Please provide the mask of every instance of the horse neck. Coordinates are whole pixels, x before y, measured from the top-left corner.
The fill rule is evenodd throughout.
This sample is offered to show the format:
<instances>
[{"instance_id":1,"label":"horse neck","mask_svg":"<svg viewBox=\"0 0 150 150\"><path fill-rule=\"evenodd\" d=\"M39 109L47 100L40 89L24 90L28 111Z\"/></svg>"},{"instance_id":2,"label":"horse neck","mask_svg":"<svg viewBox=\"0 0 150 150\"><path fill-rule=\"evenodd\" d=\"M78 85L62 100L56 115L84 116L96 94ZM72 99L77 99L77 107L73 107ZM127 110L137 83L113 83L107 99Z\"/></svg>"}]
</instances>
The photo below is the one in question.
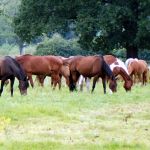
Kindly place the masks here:
<instances>
[{"instance_id":1,"label":"horse neck","mask_svg":"<svg viewBox=\"0 0 150 150\"><path fill-rule=\"evenodd\" d=\"M20 80L24 81L25 77L26 77L25 74L24 70L22 68L19 64L15 64L15 62L12 67L14 77L15 76L20 82Z\"/></svg>"},{"instance_id":2,"label":"horse neck","mask_svg":"<svg viewBox=\"0 0 150 150\"><path fill-rule=\"evenodd\" d=\"M120 72L119 73L123 78L125 82L131 80L130 76L129 76L123 68L120 68Z\"/></svg>"},{"instance_id":3,"label":"horse neck","mask_svg":"<svg viewBox=\"0 0 150 150\"><path fill-rule=\"evenodd\" d=\"M14 76L20 81L21 79L23 81L24 80L24 76L22 76L22 74L18 71L16 72L14 72Z\"/></svg>"}]
</instances>

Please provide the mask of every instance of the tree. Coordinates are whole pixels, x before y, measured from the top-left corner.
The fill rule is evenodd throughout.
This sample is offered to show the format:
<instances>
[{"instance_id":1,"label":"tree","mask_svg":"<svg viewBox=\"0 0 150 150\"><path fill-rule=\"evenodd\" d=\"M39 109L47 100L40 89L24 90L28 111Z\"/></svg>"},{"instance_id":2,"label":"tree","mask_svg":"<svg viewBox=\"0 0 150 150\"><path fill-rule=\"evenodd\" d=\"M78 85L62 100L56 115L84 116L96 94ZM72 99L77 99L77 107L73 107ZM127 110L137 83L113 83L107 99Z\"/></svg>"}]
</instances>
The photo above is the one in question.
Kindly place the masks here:
<instances>
[{"instance_id":1,"label":"tree","mask_svg":"<svg viewBox=\"0 0 150 150\"><path fill-rule=\"evenodd\" d=\"M18 44L20 52L20 54L22 54L23 44L23 43L19 37L15 34L13 26L13 18L16 14L18 10L18 6L20 5L20 0L1 0L0 5L0 23L1 21L0 26L0 45L7 43L10 44Z\"/></svg>"},{"instance_id":2,"label":"tree","mask_svg":"<svg viewBox=\"0 0 150 150\"><path fill-rule=\"evenodd\" d=\"M91 50L98 51L102 48L105 53L108 53L111 49L116 48L126 48L127 52L127 57L138 57L138 49L150 48L150 1L148 0L85 0L50 0L52 1L46 0L43 1L39 0L22 0L20 8L18 15L14 18L15 27L15 31L20 38L24 41L30 42L33 39L43 33L56 32L63 34L69 29L70 24L74 24L75 30L79 38L79 42L83 48Z\"/></svg>"}]
</instances>

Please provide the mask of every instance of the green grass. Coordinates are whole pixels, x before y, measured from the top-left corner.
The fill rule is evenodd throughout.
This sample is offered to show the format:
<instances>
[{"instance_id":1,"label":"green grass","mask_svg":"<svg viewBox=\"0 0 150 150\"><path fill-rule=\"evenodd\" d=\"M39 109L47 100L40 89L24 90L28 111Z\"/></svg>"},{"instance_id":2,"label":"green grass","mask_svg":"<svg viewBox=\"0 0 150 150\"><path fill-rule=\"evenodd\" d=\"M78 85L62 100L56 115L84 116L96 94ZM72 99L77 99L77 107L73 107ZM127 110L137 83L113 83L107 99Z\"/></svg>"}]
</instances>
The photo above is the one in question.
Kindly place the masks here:
<instances>
[{"instance_id":1,"label":"green grass","mask_svg":"<svg viewBox=\"0 0 150 150\"><path fill-rule=\"evenodd\" d=\"M0 99L0 150L19 150L17 149L26 150L50 150L48 149L57 150L100 150L98 149L107 150L141 150L150 149L150 85L145 86L137 85L134 86L131 92L127 93L125 91L122 87L122 83L119 83L117 93L110 95L108 88L106 96L103 94L102 85L98 85L94 93L86 92L85 88L83 92L78 92L70 93L67 87L63 87L60 92L57 88L54 92L47 82L44 88L38 87L28 89L28 96L21 96L17 87L17 82L14 88L14 98L10 97L9 87L6 87Z\"/></svg>"}]
</instances>

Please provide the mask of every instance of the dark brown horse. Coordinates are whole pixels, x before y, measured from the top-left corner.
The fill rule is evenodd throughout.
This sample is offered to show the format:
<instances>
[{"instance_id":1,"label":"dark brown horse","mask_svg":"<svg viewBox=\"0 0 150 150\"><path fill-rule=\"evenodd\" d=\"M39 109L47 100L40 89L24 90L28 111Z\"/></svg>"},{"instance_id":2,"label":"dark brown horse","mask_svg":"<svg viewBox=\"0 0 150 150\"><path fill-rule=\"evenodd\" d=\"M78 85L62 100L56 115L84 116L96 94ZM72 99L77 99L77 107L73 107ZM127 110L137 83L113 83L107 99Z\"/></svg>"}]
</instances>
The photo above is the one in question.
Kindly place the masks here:
<instances>
[{"instance_id":1,"label":"dark brown horse","mask_svg":"<svg viewBox=\"0 0 150 150\"><path fill-rule=\"evenodd\" d=\"M34 86L33 82L32 75L43 75L44 77L49 76L51 76L54 86L54 89L56 86L58 82L60 85L60 76L59 76L61 68L63 64L63 62L61 60L54 56L34 56L27 54L28 55L24 55L22 56L16 57L16 59L22 66L27 74L28 77L30 81L30 83L32 86L32 87Z\"/></svg>"},{"instance_id":2,"label":"dark brown horse","mask_svg":"<svg viewBox=\"0 0 150 150\"><path fill-rule=\"evenodd\" d=\"M14 59L8 56L4 56L6 57L0 58L0 78L1 82L0 97L3 91L3 87L6 80L10 79L11 89L11 96L13 96L13 87L15 79L15 76L19 81L19 86L20 92L23 96L23 94L27 94L27 89L29 85L28 82L26 74L18 62Z\"/></svg>"},{"instance_id":3,"label":"dark brown horse","mask_svg":"<svg viewBox=\"0 0 150 150\"><path fill-rule=\"evenodd\" d=\"M76 56L71 59L70 62L69 66L70 70L70 91L72 91L76 89L76 82L77 82L80 75L83 75L85 77L89 77L89 78L97 76L102 78L103 87L104 89L104 93L106 93L106 86L105 79L107 75L108 79L109 77L110 83L109 85L111 89L114 93L116 90L116 86L117 86L115 78L112 72L109 67L106 63L103 58L103 56L98 56L99 55L95 56L86 56L88 57L82 56Z\"/></svg>"}]
</instances>

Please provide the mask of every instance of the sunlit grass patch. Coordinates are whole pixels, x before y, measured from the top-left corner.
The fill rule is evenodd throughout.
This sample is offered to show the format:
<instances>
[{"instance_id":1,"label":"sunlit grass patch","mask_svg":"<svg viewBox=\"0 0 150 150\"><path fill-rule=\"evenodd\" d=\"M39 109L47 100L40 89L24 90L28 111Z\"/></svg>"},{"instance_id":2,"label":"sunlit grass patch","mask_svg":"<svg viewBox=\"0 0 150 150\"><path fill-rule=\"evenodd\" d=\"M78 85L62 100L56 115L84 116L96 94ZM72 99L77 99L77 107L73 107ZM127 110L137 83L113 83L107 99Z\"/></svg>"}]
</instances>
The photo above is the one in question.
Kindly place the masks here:
<instances>
[{"instance_id":1,"label":"sunlit grass patch","mask_svg":"<svg viewBox=\"0 0 150 150\"><path fill-rule=\"evenodd\" d=\"M0 116L0 132L4 130L9 124L11 120L10 118L2 116Z\"/></svg>"}]
</instances>

